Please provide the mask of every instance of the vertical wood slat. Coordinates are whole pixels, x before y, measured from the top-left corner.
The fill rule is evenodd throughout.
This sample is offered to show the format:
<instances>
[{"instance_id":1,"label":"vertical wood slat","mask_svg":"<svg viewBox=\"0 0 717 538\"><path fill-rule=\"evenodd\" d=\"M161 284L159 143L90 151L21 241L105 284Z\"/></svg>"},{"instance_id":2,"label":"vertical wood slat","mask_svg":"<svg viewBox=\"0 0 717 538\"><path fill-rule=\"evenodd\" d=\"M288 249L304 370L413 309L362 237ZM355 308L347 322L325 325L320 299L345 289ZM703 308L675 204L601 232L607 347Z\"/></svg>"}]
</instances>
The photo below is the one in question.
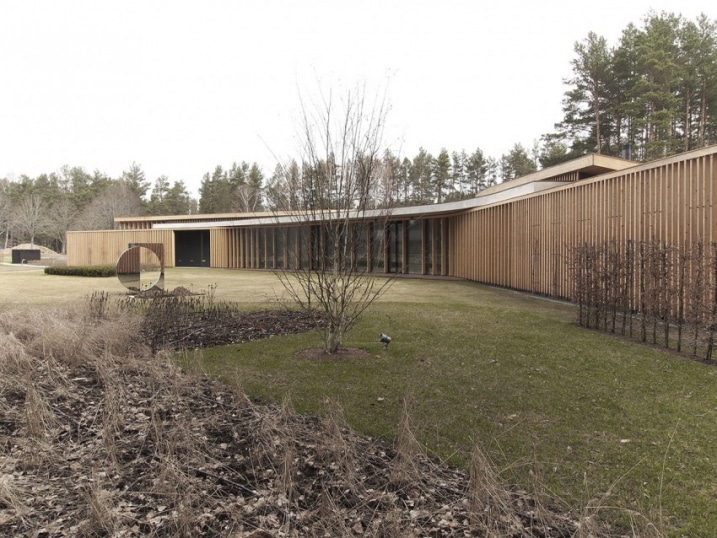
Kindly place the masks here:
<instances>
[{"instance_id":1,"label":"vertical wood slat","mask_svg":"<svg viewBox=\"0 0 717 538\"><path fill-rule=\"evenodd\" d=\"M115 230L95 231L68 231L66 236L67 244L67 264L71 266L85 266L112 265L116 264L119 257L128 247L130 243L159 243L163 245L165 260L165 267L173 267L175 258L174 251L174 231L167 230L127 229L119 231Z\"/></svg>"},{"instance_id":2,"label":"vertical wood slat","mask_svg":"<svg viewBox=\"0 0 717 538\"><path fill-rule=\"evenodd\" d=\"M572 285L568 277L566 259L571 247L584 243L643 241L654 239L670 244L687 243L701 239L706 242L714 241L717 236L717 219L713 199L716 188L717 147L712 152L692 158L674 159L667 163L643 166L641 170L617 173L486 207L474 209L451 218L456 247L451 275L489 284L565 298L572 297Z\"/></svg>"}]
</instances>

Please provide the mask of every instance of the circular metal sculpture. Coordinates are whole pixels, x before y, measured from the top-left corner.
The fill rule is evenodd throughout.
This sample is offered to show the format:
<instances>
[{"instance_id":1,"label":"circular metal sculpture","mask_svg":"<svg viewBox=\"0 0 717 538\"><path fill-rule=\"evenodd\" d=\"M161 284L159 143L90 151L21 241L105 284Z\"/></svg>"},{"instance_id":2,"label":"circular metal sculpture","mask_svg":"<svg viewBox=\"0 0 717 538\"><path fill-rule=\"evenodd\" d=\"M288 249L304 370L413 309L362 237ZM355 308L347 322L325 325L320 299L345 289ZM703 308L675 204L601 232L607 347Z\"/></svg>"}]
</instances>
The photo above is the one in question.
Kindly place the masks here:
<instances>
[{"instance_id":1,"label":"circular metal sculpture","mask_svg":"<svg viewBox=\"0 0 717 538\"><path fill-rule=\"evenodd\" d=\"M162 261L156 252L152 249L145 246L135 245L130 247L121 254L117 262L117 276L121 283L130 291L140 293L147 292L153 290L162 290L164 281L164 269Z\"/></svg>"}]
</instances>

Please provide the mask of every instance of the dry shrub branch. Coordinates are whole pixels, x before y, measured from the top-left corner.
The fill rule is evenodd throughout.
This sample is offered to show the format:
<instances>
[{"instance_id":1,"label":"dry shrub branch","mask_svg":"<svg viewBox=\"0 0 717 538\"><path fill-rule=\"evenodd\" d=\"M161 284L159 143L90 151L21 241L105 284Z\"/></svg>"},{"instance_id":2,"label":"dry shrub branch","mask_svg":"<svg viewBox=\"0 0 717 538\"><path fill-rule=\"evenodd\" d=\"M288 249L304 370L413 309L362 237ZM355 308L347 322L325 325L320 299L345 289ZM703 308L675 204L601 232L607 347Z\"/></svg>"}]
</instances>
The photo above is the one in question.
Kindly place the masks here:
<instances>
[{"instance_id":1,"label":"dry shrub branch","mask_svg":"<svg viewBox=\"0 0 717 538\"><path fill-rule=\"evenodd\" d=\"M528 496L504 485L477 450L470 474L429 461L412 433L407 414L402 420L396 444L358 435L346 426L340 406L329 404L324 418L295 414L288 401L282 406L258 405L237 388L216 383L193 368L185 373L164 352L156 353L136 336L142 320L108 305L49 311L5 311L0 316L0 536L148 536L152 537L203 536L482 536L488 531L495 536L572 536L579 527L579 521L569 513L549 513L549 520L540 521Z\"/></svg>"},{"instance_id":2,"label":"dry shrub branch","mask_svg":"<svg viewBox=\"0 0 717 538\"><path fill-rule=\"evenodd\" d=\"M578 322L581 326L618 334L702 358L712 362L717 330L717 243L709 243L699 240L687 244L669 245L660 240L654 239L647 241L609 241L599 244L584 243L571 250L571 267Z\"/></svg>"}]
</instances>

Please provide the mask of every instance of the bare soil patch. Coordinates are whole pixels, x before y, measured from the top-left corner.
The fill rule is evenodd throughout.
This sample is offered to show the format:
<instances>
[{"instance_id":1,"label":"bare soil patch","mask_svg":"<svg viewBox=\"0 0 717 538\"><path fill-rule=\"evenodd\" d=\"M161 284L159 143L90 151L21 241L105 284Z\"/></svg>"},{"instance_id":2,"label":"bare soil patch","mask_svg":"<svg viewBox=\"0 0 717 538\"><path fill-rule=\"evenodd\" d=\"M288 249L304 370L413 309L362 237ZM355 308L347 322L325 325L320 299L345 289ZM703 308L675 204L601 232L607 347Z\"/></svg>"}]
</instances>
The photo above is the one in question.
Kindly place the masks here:
<instances>
[{"instance_id":1,"label":"bare soil patch","mask_svg":"<svg viewBox=\"0 0 717 538\"><path fill-rule=\"evenodd\" d=\"M316 329L322 322L316 313L310 314L302 311L282 310L273 310L249 312L238 311L220 304L216 308L208 307L196 308L201 299L196 303L188 302L186 298L203 296L185 288L179 287L172 290L155 290L142 294L141 298L151 301L162 301L170 299L170 303L160 304L156 316L148 315L142 324L141 335L148 344L155 349L165 348L174 350L204 348L233 344L288 334L295 334ZM359 359L371 355L368 351L357 348L340 348L337 352L330 354L323 347L300 350L296 355L301 359L317 361L333 361Z\"/></svg>"},{"instance_id":2,"label":"bare soil patch","mask_svg":"<svg viewBox=\"0 0 717 538\"><path fill-rule=\"evenodd\" d=\"M324 348L312 348L298 351L297 356L302 359L317 361L334 361L358 359L365 358L371 355L369 352L363 349L357 348L341 348L336 352L332 354L328 353Z\"/></svg>"},{"instance_id":3,"label":"bare soil patch","mask_svg":"<svg viewBox=\"0 0 717 538\"><path fill-rule=\"evenodd\" d=\"M180 310L172 311L171 304L169 308L161 307L161 313L166 315L145 317L140 329L141 338L155 351L162 349L171 349L176 351L184 349L196 349L234 344L288 334L295 334L316 329L316 323L313 317L303 312L284 310L274 310L251 312L219 309L206 311Z\"/></svg>"}]
</instances>

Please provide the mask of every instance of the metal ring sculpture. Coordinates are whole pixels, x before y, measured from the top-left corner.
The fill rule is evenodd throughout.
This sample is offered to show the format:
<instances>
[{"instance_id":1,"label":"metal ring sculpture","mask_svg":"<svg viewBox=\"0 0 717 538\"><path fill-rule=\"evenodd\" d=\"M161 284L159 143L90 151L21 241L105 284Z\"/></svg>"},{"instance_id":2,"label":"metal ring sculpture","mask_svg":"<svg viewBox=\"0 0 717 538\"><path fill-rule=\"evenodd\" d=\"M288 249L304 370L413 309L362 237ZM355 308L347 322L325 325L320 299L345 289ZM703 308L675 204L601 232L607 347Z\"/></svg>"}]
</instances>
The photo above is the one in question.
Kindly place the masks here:
<instances>
[{"instance_id":1,"label":"metal ring sculpture","mask_svg":"<svg viewBox=\"0 0 717 538\"><path fill-rule=\"evenodd\" d=\"M153 290L162 290L164 281L164 266L163 262L154 250L145 246L133 245L123 252L118 259L117 264L117 276L121 283L129 290L136 293L144 293Z\"/></svg>"}]
</instances>

